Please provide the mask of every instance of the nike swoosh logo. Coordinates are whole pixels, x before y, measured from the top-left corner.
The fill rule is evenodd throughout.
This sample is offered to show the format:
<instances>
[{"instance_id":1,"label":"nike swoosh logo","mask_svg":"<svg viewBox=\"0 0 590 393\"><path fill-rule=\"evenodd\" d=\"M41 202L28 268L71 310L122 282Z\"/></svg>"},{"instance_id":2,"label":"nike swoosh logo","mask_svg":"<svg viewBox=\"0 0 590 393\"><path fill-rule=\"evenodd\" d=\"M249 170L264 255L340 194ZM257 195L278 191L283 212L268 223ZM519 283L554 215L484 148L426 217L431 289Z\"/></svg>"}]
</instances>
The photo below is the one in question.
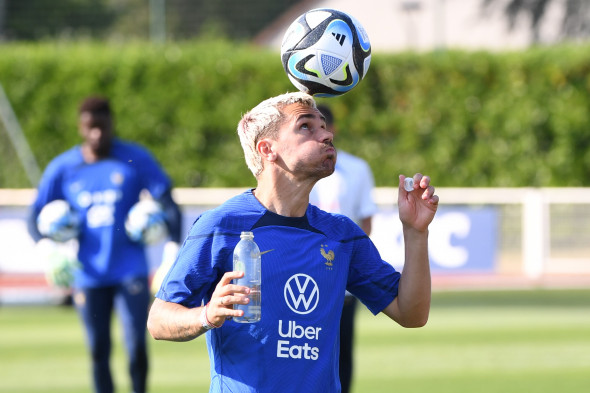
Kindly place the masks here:
<instances>
[{"instance_id":1,"label":"nike swoosh logo","mask_svg":"<svg viewBox=\"0 0 590 393\"><path fill-rule=\"evenodd\" d=\"M260 252L260 254L258 255L262 255L272 251L274 251L274 249L269 249L271 250L268 250Z\"/></svg>"}]
</instances>

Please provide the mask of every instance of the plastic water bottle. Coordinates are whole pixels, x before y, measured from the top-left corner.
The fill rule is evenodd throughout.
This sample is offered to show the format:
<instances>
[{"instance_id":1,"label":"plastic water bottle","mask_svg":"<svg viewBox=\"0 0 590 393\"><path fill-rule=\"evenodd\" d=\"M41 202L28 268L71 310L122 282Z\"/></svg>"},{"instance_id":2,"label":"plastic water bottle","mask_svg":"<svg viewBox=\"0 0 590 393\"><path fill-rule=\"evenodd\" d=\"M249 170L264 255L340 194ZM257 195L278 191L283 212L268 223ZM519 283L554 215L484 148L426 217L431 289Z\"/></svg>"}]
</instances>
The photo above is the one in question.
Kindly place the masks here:
<instances>
[{"instance_id":1,"label":"plastic water bottle","mask_svg":"<svg viewBox=\"0 0 590 393\"><path fill-rule=\"evenodd\" d=\"M235 247L233 255L233 271L244 271L244 278L236 279L234 283L238 285L246 286L250 288L250 293L247 297L251 300L247 305L238 304L234 304L234 309L244 311L243 317L234 317L233 320L242 323L251 323L258 322L261 317L261 257L259 247L254 241L254 234L251 232L242 232L240 237L241 239Z\"/></svg>"}]
</instances>

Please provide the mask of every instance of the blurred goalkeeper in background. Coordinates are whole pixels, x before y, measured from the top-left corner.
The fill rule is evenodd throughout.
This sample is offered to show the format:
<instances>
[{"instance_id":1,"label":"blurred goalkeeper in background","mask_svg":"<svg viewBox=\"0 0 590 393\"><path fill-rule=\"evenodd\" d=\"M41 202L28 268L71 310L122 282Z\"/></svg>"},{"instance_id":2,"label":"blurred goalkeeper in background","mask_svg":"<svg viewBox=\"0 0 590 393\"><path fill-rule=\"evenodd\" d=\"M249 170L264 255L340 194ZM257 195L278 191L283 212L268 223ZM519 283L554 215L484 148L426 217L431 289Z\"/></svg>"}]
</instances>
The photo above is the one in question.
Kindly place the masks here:
<instances>
[{"instance_id":1,"label":"blurred goalkeeper in background","mask_svg":"<svg viewBox=\"0 0 590 393\"><path fill-rule=\"evenodd\" d=\"M69 282L68 264L63 264L47 274L51 282L60 286L72 285L74 303L85 326L92 360L94 388L99 393L114 392L114 386L110 368L111 338L111 313L116 309L123 327L125 343L129 360L129 370L134 393L145 393L148 370L148 356L146 342L146 323L150 300L149 269L143 242L133 242L126 233L125 221L130 208L140 200L140 195L148 191L152 198L161 204L164 211L170 240L164 247L163 265L169 264L175 258L180 237L181 213L171 194L171 180L148 151L142 147L114 137L112 114L108 100L98 97L88 97L81 104L79 110L79 129L83 142L52 160L43 174L29 219L29 230L33 238L41 243L50 240L42 237L36 224L41 209L52 200L65 199L80 217L77 260L79 268L73 269L71 276L73 281Z\"/></svg>"}]
</instances>

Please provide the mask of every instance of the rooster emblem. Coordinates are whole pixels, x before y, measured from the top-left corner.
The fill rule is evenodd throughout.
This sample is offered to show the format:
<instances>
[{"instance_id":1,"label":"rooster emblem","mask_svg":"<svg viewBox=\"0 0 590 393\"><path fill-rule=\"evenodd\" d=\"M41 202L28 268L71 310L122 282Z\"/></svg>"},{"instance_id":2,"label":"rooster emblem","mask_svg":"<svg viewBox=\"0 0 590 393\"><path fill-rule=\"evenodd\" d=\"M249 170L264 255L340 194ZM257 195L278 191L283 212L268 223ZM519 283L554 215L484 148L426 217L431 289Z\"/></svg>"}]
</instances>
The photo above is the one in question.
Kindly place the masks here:
<instances>
[{"instance_id":1,"label":"rooster emblem","mask_svg":"<svg viewBox=\"0 0 590 393\"><path fill-rule=\"evenodd\" d=\"M334 260L334 252L331 250L330 249L327 253L324 249L324 247L327 247L327 245L321 245L320 251L322 256L326 259L325 265L332 267L333 265L332 261Z\"/></svg>"}]
</instances>

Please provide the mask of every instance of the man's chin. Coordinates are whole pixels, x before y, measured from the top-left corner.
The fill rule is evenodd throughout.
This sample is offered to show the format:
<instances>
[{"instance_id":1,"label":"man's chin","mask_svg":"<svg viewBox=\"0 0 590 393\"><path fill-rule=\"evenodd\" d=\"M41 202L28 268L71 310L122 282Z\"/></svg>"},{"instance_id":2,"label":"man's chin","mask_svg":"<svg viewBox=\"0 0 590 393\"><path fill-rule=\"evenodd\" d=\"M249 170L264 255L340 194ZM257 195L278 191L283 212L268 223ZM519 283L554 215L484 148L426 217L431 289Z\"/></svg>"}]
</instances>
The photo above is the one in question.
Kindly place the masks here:
<instances>
[{"instance_id":1,"label":"man's chin","mask_svg":"<svg viewBox=\"0 0 590 393\"><path fill-rule=\"evenodd\" d=\"M333 174L335 170L335 165L333 162L331 165L327 165L320 171L319 172L318 180L329 176Z\"/></svg>"}]
</instances>

